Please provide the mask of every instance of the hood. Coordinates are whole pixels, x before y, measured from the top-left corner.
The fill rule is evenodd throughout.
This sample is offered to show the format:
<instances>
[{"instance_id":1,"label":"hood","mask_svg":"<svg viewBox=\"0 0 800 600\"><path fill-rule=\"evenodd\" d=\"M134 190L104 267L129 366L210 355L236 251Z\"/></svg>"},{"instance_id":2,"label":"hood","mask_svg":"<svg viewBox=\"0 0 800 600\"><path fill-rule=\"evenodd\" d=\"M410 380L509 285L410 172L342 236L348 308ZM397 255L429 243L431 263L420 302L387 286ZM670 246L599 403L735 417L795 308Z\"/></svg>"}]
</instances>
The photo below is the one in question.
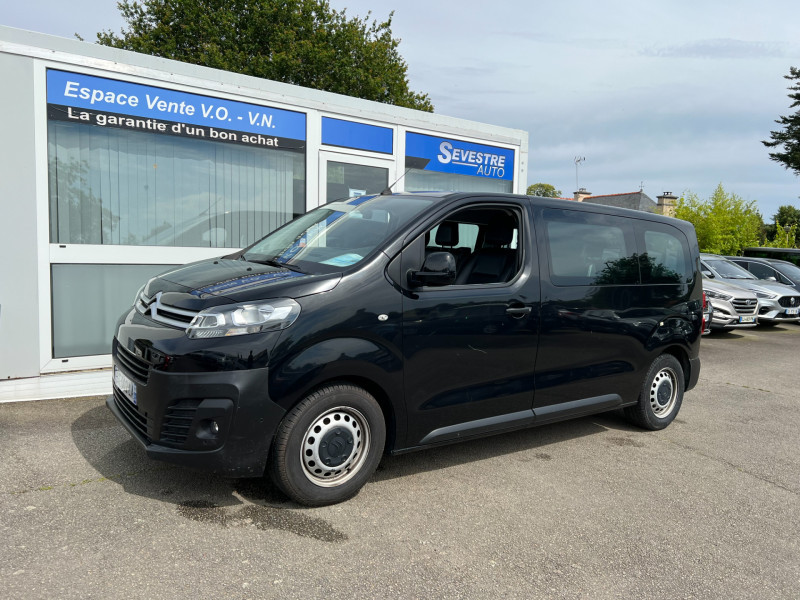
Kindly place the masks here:
<instances>
[{"instance_id":1,"label":"hood","mask_svg":"<svg viewBox=\"0 0 800 600\"><path fill-rule=\"evenodd\" d=\"M205 307L236 302L247 302L282 297L295 298L332 290L341 278L341 273L314 275L296 272L286 269L239 260L220 258L191 263L163 273L149 280L144 289L145 294L150 297L160 292L164 303L189 310L199 310Z\"/></svg>"},{"instance_id":2,"label":"hood","mask_svg":"<svg viewBox=\"0 0 800 600\"><path fill-rule=\"evenodd\" d=\"M788 295L793 296L797 295L797 290L789 286L779 283L767 280L759 279L743 279L741 280L735 280L735 284L745 288L754 292L761 292L775 294L779 296L784 296ZM730 281L726 281L726 283L730 283Z\"/></svg>"},{"instance_id":3,"label":"hood","mask_svg":"<svg viewBox=\"0 0 800 600\"><path fill-rule=\"evenodd\" d=\"M729 280L711 279L704 276L702 280L703 289L707 291L713 291L725 294L737 298L745 298L750 299L755 298L755 293L739 284L736 284Z\"/></svg>"}]
</instances>

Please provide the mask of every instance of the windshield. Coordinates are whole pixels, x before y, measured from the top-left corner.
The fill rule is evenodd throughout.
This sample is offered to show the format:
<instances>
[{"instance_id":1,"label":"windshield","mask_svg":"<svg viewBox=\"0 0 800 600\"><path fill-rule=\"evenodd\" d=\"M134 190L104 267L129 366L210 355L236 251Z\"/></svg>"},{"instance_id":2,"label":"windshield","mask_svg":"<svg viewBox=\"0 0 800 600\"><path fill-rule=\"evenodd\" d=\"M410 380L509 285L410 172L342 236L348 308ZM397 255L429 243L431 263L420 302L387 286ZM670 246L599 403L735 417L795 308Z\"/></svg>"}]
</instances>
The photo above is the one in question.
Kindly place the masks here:
<instances>
[{"instance_id":1,"label":"windshield","mask_svg":"<svg viewBox=\"0 0 800 600\"><path fill-rule=\"evenodd\" d=\"M720 277L732 279L757 279L750 272L728 260L708 260L707 263Z\"/></svg>"},{"instance_id":2,"label":"windshield","mask_svg":"<svg viewBox=\"0 0 800 600\"><path fill-rule=\"evenodd\" d=\"M430 206L434 200L427 198L388 195L356 198L350 200L330 203L301 216L257 242L242 255L247 261L292 265L307 272L331 272L357 264L390 236L418 214Z\"/></svg>"}]
</instances>

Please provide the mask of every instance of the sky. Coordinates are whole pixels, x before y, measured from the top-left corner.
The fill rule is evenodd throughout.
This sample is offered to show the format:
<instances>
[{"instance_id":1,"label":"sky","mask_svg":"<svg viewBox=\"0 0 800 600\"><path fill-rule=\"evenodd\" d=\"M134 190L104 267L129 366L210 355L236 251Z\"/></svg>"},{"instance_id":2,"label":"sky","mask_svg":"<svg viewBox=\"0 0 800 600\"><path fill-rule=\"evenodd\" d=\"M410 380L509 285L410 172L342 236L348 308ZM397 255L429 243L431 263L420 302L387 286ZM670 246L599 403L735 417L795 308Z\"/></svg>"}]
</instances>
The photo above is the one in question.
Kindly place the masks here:
<instances>
[{"instance_id":1,"label":"sky","mask_svg":"<svg viewBox=\"0 0 800 600\"><path fill-rule=\"evenodd\" d=\"M768 158L768 149L761 144L777 126L774 119L792 114L785 76L791 66L800 67L800 3L796 0L650 0L646 2L573 0L569 2L530 0L437 0L329 0L334 8L383 21L393 11L392 33L402 40L398 49L407 63L411 89L430 95L436 113L524 130L530 135L527 183L548 182L569 197L580 186L597 195L632 192L641 189L653 199L665 191L707 199L718 185L756 205L767 223L782 204L800 207L800 178ZM101 30L119 31L125 24L113 0L0 0L0 24L66 37L78 33L90 43Z\"/></svg>"}]
</instances>

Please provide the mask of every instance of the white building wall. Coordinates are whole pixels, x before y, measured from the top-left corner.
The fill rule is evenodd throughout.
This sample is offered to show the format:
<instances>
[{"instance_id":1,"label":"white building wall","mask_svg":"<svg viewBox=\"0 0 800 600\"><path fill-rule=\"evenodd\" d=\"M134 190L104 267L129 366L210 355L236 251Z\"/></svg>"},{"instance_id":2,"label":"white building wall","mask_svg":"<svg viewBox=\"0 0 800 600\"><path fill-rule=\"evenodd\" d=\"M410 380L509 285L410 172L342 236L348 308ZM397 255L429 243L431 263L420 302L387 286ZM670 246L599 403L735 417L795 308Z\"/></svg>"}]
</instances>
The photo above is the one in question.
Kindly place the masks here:
<instances>
[{"instance_id":1,"label":"white building wall","mask_svg":"<svg viewBox=\"0 0 800 600\"><path fill-rule=\"evenodd\" d=\"M320 185L325 156L359 159L363 163L390 167L390 184L405 172L406 131L514 149L514 193L524 193L526 180L528 133L520 131L343 96L66 39L0 26L0 74L2 82L0 97L0 259L0 380L35 376L60 371L104 367L110 364L108 356L55 359L52 348L51 264L180 264L221 254L217 248L137 247L51 243L49 218L46 72L48 68L127 81L242 102L249 102L306 113L306 210L317 206L321 200ZM378 156L364 151L323 146L319 127L323 116L389 127L394 131L394 154ZM402 192L405 186L402 178L393 189ZM487 109L486 120L494 117Z\"/></svg>"},{"instance_id":2,"label":"white building wall","mask_svg":"<svg viewBox=\"0 0 800 600\"><path fill-rule=\"evenodd\" d=\"M36 157L34 129L34 115L35 111L33 62L31 58L0 53L0 71L3 91L0 95L0 149L0 276L0 379L39 376L39 277L37 243Z\"/></svg>"}]
</instances>

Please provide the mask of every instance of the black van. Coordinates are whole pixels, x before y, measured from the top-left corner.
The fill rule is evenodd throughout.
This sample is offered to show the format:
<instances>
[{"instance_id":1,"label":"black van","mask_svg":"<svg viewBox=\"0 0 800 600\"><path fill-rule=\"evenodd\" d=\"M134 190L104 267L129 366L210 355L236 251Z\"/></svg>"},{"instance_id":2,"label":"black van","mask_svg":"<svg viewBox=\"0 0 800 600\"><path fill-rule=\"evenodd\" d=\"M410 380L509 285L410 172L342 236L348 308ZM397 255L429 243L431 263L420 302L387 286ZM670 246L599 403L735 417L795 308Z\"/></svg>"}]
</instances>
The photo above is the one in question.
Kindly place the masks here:
<instances>
[{"instance_id":1,"label":"black van","mask_svg":"<svg viewBox=\"0 0 800 600\"><path fill-rule=\"evenodd\" d=\"M325 505L352 497L372 475L384 451L394 454L620 408L639 426L654 430L666 427L677 415L684 393L697 383L703 308L698 246L691 224L653 214L554 199L483 193L406 193L362 197L327 204L294 220L241 252L176 268L150 280L137 295L134 306L119 319L113 344L113 393L106 404L151 457L237 477L259 477L267 471L287 496L305 505Z\"/></svg>"}]
</instances>

